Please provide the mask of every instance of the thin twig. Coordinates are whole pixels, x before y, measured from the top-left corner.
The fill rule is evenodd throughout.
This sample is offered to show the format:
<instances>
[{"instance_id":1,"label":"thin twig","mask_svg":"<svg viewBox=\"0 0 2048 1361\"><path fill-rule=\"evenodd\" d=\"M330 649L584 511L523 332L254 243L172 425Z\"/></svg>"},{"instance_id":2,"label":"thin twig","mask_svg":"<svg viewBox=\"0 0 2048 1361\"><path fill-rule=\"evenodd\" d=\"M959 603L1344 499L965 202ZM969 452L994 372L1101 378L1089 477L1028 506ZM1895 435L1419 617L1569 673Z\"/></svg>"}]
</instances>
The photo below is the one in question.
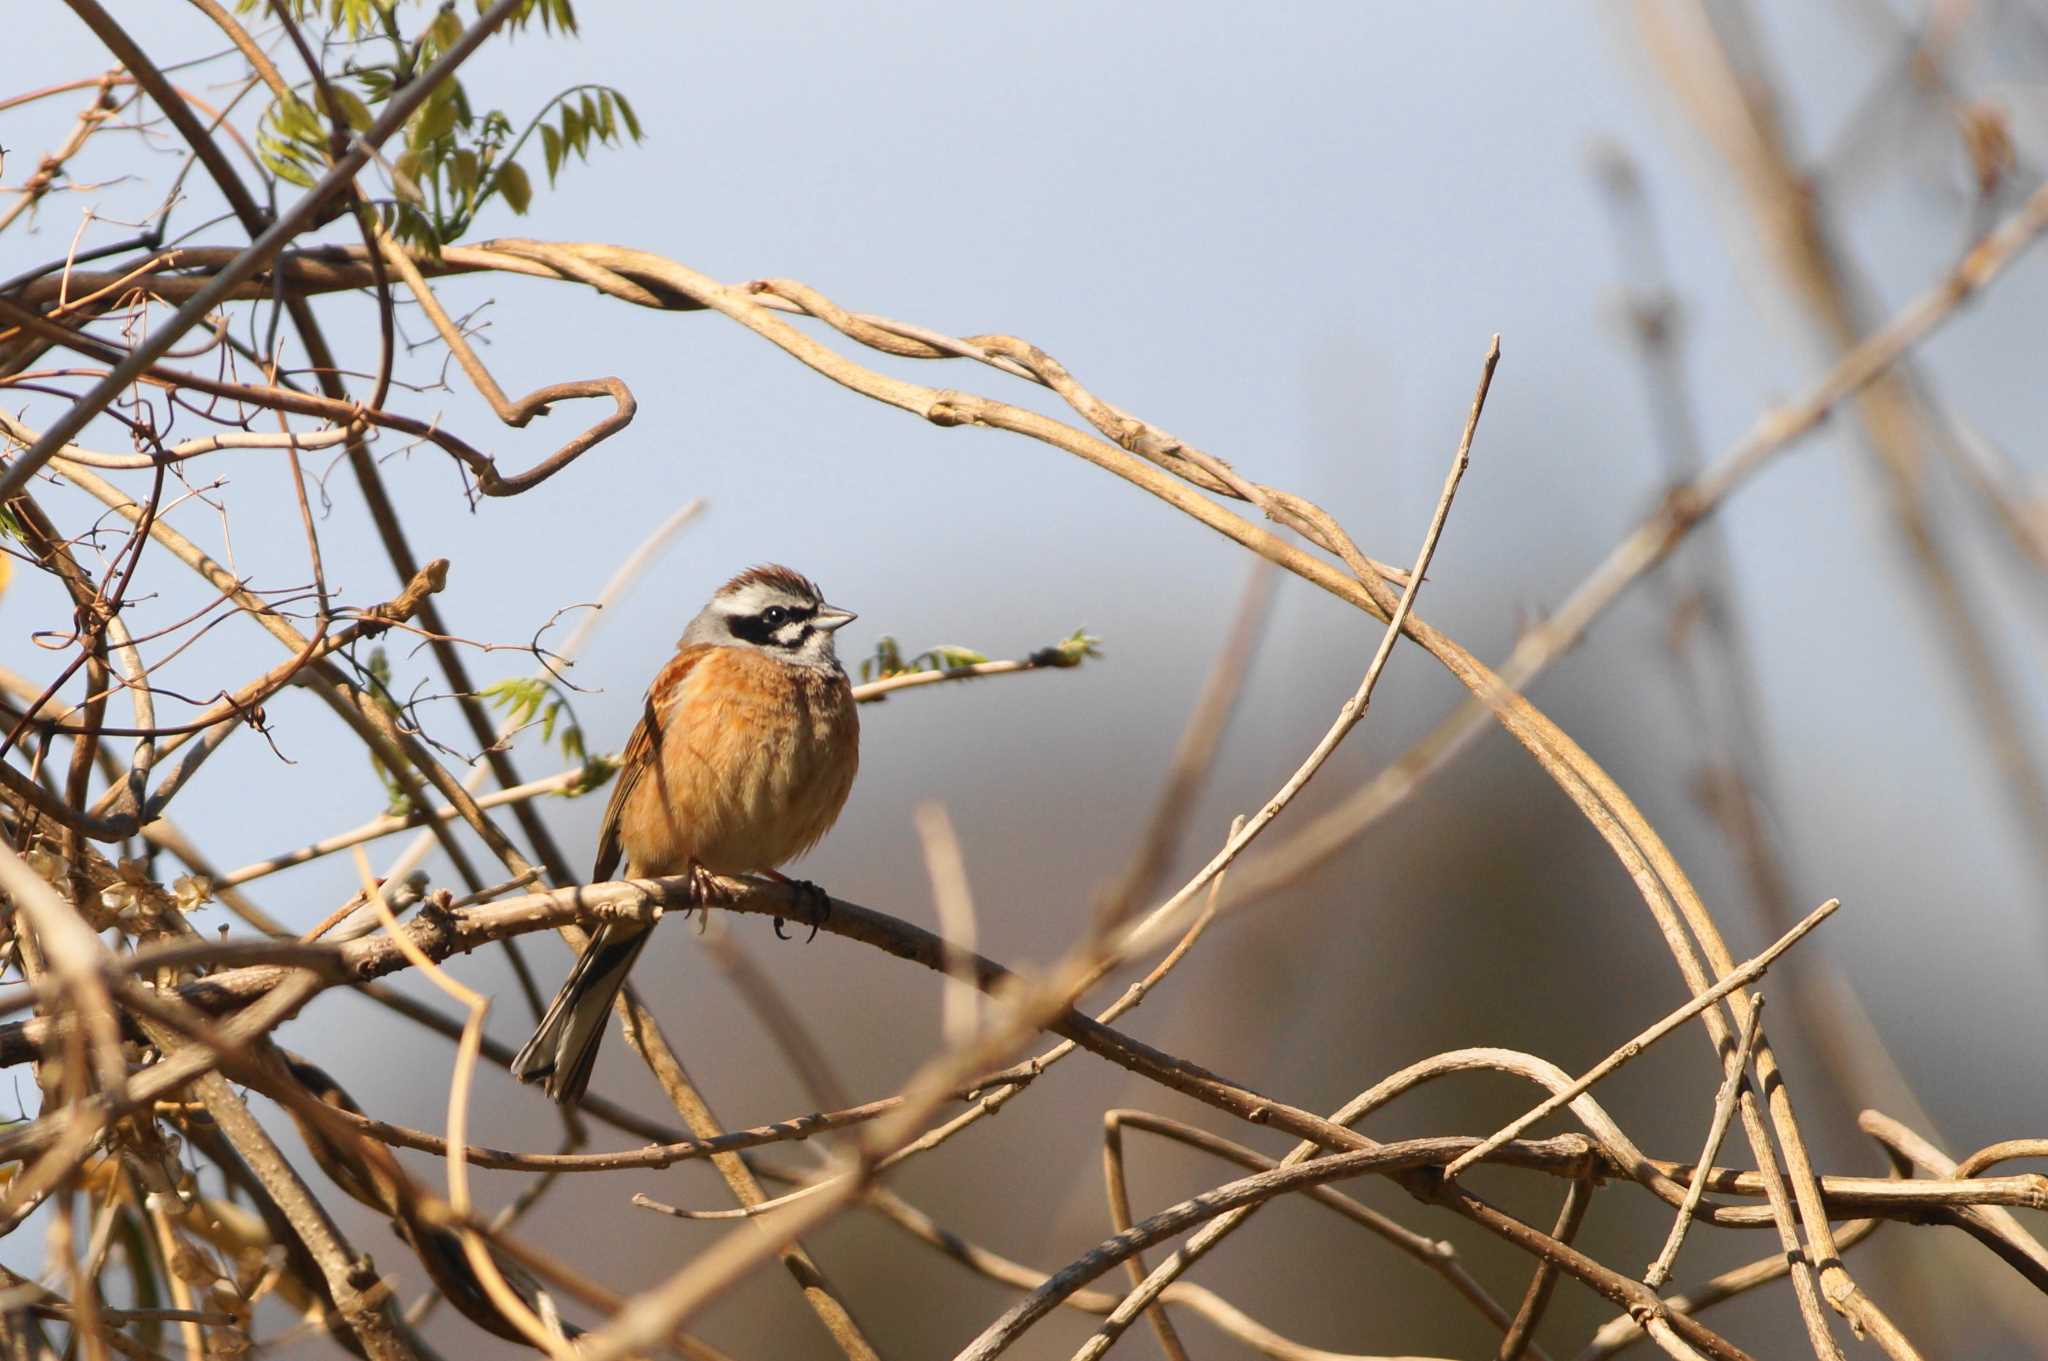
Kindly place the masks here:
<instances>
[{"instance_id":1,"label":"thin twig","mask_svg":"<svg viewBox=\"0 0 2048 1361\"><path fill-rule=\"evenodd\" d=\"M1644 1284L1658 1290L1669 1278L1672 1267L1704 1193L1708 1169L1713 1166L1734 1111L1739 1091L1756 1043L1764 999L1759 995L1751 1000L1749 1019L1744 1029L1735 1064L1730 1067L1717 1094L1703 1151L1664 1246L1643 1277Z\"/></svg>"},{"instance_id":2,"label":"thin twig","mask_svg":"<svg viewBox=\"0 0 2048 1361\"><path fill-rule=\"evenodd\" d=\"M1364 716L1377 683L1432 560L1455 494L1470 460L1471 445L1500 354L1499 337L1494 336L1483 364L1482 372L1458 445L1409 577L1356 693L1340 713L1339 719L1289 782L1271 799L1252 822L1234 830L1229 845L1241 848L1303 786L1346 733ZM1075 1361L1094 1361L1106 1352L1148 1302L1251 1214L1253 1205L1217 1218L1151 1273L1137 1281L1133 1290L1075 1356ZM1165 914L1187 893L1185 889L1140 927ZM1286 1166L1296 1163L1313 1151L1313 1145L1302 1145ZM1218 872L1230 862L1219 855Z\"/></svg>"},{"instance_id":3,"label":"thin twig","mask_svg":"<svg viewBox=\"0 0 2048 1361\"><path fill-rule=\"evenodd\" d=\"M1536 1122L1564 1106L1694 1016L1763 975L1777 958L1840 907L1839 900L1830 899L1812 912L1765 951L1728 974L1705 992L1699 993L1611 1053L1563 1091L1557 1093L1495 1133L1464 1158L1446 1169L1446 1178L1452 1178L1508 1140L1516 1137Z\"/></svg>"},{"instance_id":4,"label":"thin twig","mask_svg":"<svg viewBox=\"0 0 2048 1361\"><path fill-rule=\"evenodd\" d=\"M1539 1325L1553 1295L1558 1273L1555 1263L1546 1258L1540 1258L1521 1304L1509 1326L1496 1353L1497 1361L1515 1361L1532 1347L1534 1331ZM1591 1204L1594 1185L1589 1176L1571 1180L1550 1236L1568 1246L1575 1239Z\"/></svg>"}]
</instances>

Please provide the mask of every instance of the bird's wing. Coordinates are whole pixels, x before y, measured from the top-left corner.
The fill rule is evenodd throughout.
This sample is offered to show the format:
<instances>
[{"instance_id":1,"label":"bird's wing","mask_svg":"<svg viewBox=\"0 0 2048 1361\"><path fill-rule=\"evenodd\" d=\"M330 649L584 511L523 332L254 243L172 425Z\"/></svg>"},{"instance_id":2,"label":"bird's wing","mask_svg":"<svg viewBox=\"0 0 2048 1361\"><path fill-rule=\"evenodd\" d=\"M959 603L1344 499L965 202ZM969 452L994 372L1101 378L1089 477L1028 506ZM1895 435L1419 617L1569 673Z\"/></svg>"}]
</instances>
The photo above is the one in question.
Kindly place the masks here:
<instances>
[{"instance_id":1,"label":"bird's wing","mask_svg":"<svg viewBox=\"0 0 2048 1361\"><path fill-rule=\"evenodd\" d=\"M661 759L660 719L693 668L716 647L710 644L697 644L682 648L659 672L643 700L643 714L630 735L622 753L614 789L601 822L597 851L590 883L609 881L621 861L620 823L629 800L643 778Z\"/></svg>"}]
</instances>

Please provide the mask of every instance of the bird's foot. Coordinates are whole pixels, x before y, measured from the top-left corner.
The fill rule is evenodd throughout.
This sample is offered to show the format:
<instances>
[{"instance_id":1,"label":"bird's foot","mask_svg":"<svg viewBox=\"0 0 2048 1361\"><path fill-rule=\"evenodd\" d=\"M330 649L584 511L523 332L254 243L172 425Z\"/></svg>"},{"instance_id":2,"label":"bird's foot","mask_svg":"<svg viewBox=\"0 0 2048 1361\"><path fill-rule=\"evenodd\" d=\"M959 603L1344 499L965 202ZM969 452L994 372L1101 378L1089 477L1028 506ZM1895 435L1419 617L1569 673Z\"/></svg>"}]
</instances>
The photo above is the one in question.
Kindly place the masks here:
<instances>
[{"instance_id":1,"label":"bird's foot","mask_svg":"<svg viewBox=\"0 0 2048 1361\"><path fill-rule=\"evenodd\" d=\"M821 887L809 881L792 879L777 874L776 878L791 888L802 910L801 918L809 927L806 943L814 940L821 926L829 917L831 909L831 898ZM774 931L779 939L789 939L784 930L785 919L777 915L773 920Z\"/></svg>"},{"instance_id":2,"label":"bird's foot","mask_svg":"<svg viewBox=\"0 0 2048 1361\"><path fill-rule=\"evenodd\" d=\"M707 904L725 901L730 896L718 882L716 874L707 868L693 863L688 870L694 894L694 901L684 906L682 910L686 918L693 913L696 917L698 930L700 934L707 928L709 917Z\"/></svg>"}]
</instances>

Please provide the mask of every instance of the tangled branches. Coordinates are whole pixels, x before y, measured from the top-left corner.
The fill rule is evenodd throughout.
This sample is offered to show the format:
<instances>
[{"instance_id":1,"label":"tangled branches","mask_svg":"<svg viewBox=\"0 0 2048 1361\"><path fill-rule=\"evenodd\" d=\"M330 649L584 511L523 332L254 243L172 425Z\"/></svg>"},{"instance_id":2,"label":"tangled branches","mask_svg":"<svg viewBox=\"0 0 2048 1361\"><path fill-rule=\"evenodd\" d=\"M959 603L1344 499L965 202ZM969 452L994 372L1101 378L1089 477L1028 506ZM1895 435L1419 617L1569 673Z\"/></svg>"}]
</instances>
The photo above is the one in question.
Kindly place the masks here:
<instances>
[{"instance_id":1,"label":"tangled branches","mask_svg":"<svg viewBox=\"0 0 2048 1361\"><path fill-rule=\"evenodd\" d=\"M1427 621L1417 606L1476 446L1501 346L1490 346L1420 547L1404 567L1370 558L1332 514L1101 398L1043 348L1007 334L958 336L846 307L790 278L728 284L644 248L520 239L448 241L494 193L518 208L531 193L508 118L472 109L458 72L504 25L571 22L561 0L496 0L465 26L446 9L408 36L390 7L275 4L260 36L216 4L198 5L268 103L261 183L246 182L223 146L235 125L182 91L96 0L67 0L116 63L90 90L74 134L42 160L2 232L119 116L163 120L214 185L248 243L179 244L164 231L174 199L136 240L50 261L0 284L0 379L22 405L1 414L0 513L14 560L64 593L70 615L35 635L61 662L47 679L0 669L0 882L12 968L0 1063L33 1070L38 1109L1 1135L0 1234L43 1218L56 1277L9 1274L0 1347L40 1356L58 1330L85 1355L155 1355L168 1325L194 1357L269 1346L265 1299L364 1357L422 1356L417 1317L441 1298L491 1336L555 1357L722 1356L691 1324L771 1258L847 1358L879 1352L806 1240L839 1217L865 1211L1018 1295L959 1355L993 1359L1060 1307L1100 1319L1078 1357L1102 1356L1142 1315L1170 1358L1187 1355L1176 1320L1197 1317L1267 1357L1327 1357L1184 1276L1261 1207L1286 1195L1316 1202L1421 1265L1501 1338L1500 1356L1533 1355L1559 1281L1572 1280L1615 1309L1587 1356L1646 1341L1677 1357L1749 1355L1703 1316L1715 1304L1789 1279L1814 1354L1836 1357L1835 1317L1898 1361L1921 1353L1843 1260L1848 1249L1891 1222L1957 1227L2028 1284L2048 1291L2048 1253L2016 1213L2048 1210L2048 1176L1997 1170L2045 1146L2011 1138L1955 1163L1902 1120L1865 1110L1860 1123L1894 1169L1877 1178L1817 1166L1756 985L1836 904L1781 922L1772 946L1742 961L1672 849L1611 775L1522 691L1768 464L1847 406L1880 420L1915 349L2048 232L2048 188L2037 189L1882 327L1853 332L1825 377L1671 491L1497 668ZM484 1034L491 1001L462 980L464 955L499 951L531 998L519 939L554 930L575 946L604 921L789 915L799 902L785 883L693 877L581 884L539 809L604 784L611 761L587 749L564 668L581 644L485 644L456 634L440 612L452 565L414 549L434 510L400 512L372 450L394 441L446 456L470 499L532 495L632 422L637 398L618 377L571 378L508 397L437 290L493 274L582 285L590 304L720 317L849 391L942 428L1005 431L1097 466L1355 610L1376 644L1362 676L1287 778L1176 888L1160 884L1233 707L1265 596L1254 586L1126 871L1056 960L1015 970L976 952L965 862L943 815L920 819L945 932L836 899L822 930L937 974L947 990L945 1037L896 1089L853 1100L808 1043L800 1008L755 975L742 988L817 1100L784 1120L726 1130L641 997L621 998L622 1022L679 1123L594 1096L581 1113L646 1142L590 1152L572 1115L557 1151L495 1147L471 1137L470 1098L479 1068L510 1058ZM1140 1039L1119 1026L1208 936L1347 846L1490 722L1506 730L1586 819L1628 877L1686 989L1603 1061L1578 1073L1508 1047L1459 1048L1385 1076L1327 1115ZM1299 1142L1277 1159L1221 1132L1141 1109L1104 1112L1110 1233L1064 1267L1043 1274L960 1238L900 1195L891 1173L983 1124L1079 1050L1239 1123L1281 1130ZM372 762L392 806L347 831L309 820L299 847L223 872L169 818L200 765L238 735L275 736L285 694L321 703ZM712 1161L736 1208L666 1214L751 1220L640 1292L621 1293L520 1234L520 1219L565 1178ZM378 1119L276 1030L352 991L457 1042L442 1133ZM1288 810L1361 722L1405 638L1470 696L1440 729L1350 798L1310 820ZM1592 1094L1597 1084L1667 1035L1698 1027L1715 1057L1704 1148L1691 1162L1646 1153ZM414 307L503 427L590 399L599 405L576 434L511 472L489 433L453 430L401 381L395 314ZM246 570L187 531L244 456L280 465L303 542L303 582ZM1486 1071L1534 1088L1526 1114L1498 1129L1381 1141L1353 1128L1429 1082ZM305 456L339 450L402 591L351 605L333 585ZM1085 664L1097 641L1080 632L1009 662L941 648L906 662L891 644L859 699ZM364 890L302 933L264 915L241 886L342 850L356 853ZM1382 1177L1426 1215L1525 1254L1528 1282L1512 1307L1444 1242L1338 1187ZM1627 1187L1673 1212L1662 1250L1642 1272L1599 1260L1576 1244L1590 1206ZM1243 1175L1141 1215L1126 1180L1129 1134L1187 1146ZM413 1309L343 1231L334 1190L387 1220L432 1285ZM548 169L638 123L624 99L599 91L540 127ZM980 367L1053 395L1069 414L895 376L871 356ZM1771 1236L1752 1264L1668 1294L1694 1226ZM1467 1184L1482 1165L1558 1192L1554 1228L1534 1228ZM432 653L446 696L398 695L374 643L409 633ZM267 631L282 653L253 677L215 668L214 633L239 619ZM374 338L336 351L317 305L347 293L375 303ZM527 726L563 747L559 773L522 780L508 748ZM480 689L465 659L496 648L530 653L538 673ZM251 1109L243 1088L276 1103L318 1166L302 1171ZM471 1167L530 1178L501 1214L480 1207ZM794 1173L759 1151L806 1139L830 1145L819 1167ZM418 840L380 877L359 848L410 827ZM190 917L216 895L247 929L206 937ZM432 735L434 703L458 711L475 758ZM162 628L131 626L144 595L191 602ZM460 1015L386 987L399 974L432 982ZM1147 969L1098 1014L1081 1005L1101 982ZM407 1170L400 1148L442 1159L442 1188ZM325 58L390 41L391 68ZM419 871L438 848L460 889ZM1573 1132L1530 1138L1537 1122L1563 1113ZM117 1242L133 1305L113 1303ZM461 200L425 206L418 176ZM1838 1025L1793 1002L1801 1028Z\"/></svg>"}]
</instances>

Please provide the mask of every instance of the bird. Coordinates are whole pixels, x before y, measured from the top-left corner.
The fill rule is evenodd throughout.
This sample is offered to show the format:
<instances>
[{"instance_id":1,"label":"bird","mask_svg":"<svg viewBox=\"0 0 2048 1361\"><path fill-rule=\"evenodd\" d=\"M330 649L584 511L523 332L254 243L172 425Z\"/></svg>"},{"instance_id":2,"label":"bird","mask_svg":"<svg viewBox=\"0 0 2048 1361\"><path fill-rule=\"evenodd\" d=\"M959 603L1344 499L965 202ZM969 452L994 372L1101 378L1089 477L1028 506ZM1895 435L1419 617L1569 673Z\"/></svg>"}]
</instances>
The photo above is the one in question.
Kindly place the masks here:
<instances>
[{"instance_id":1,"label":"bird","mask_svg":"<svg viewBox=\"0 0 2048 1361\"><path fill-rule=\"evenodd\" d=\"M721 586L688 625L674 654L655 676L622 754L615 786L601 824L591 882L606 882L624 860L627 877L759 873L789 883L777 868L812 848L829 831L848 799L859 765L859 725L850 682L835 653L835 633L857 616L825 601L814 582L787 567L769 564L745 570ZM512 1074L523 1082L539 1082L557 1103L575 1104L588 1086L613 1001L652 931L649 924L611 920L597 928L532 1036L513 1061ZM821 906L830 902L815 886L801 885Z\"/></svg>"}]
</instances>

